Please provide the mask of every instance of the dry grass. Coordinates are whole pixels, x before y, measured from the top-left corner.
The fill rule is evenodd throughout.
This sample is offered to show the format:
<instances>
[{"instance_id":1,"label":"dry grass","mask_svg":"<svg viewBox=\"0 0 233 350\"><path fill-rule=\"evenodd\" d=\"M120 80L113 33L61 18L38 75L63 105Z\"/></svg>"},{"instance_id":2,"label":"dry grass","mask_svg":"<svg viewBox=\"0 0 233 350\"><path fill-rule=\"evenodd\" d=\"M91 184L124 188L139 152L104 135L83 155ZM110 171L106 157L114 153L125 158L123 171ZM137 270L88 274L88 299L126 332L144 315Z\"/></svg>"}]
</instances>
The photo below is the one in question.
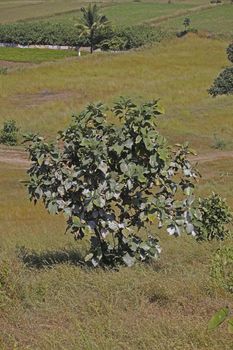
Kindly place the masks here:
<instances>
[{"instance_id":1,"label":"dry grass","mask_svg":"<svg viewBox=\"0 0 233 350\"><path fill-rule=\"evenodd\" d=\"M18 181L26 177L23 169L1 164L0 174L1 178L0 189L2 194L0 204L1 234L1 282L3 279L0 296L1 332L0 349L75 349L127 349L186 350L219 349L231 349L232 337L228 335L224 327L215 332L210 333L206 332L206 324L213 312L223 305L233 306L232 297L212 285L209 275L211 256L219 244L197 244L192 238L184 237L178 239L170 238L165 234L160 233L163 249L161 261L150 266L138 265L131 269L123 268L118 272L90 271L66 264L58 264L49 269L27 269L16 257L16 246L25 246L38 252L50 251L50 255L65 248L67 252L77 246L81 249L85 249L85 242L78 246L69 235L63 236L64 223L62 218L49 216L40 206L36 208L28 202L23 185ZM228 187L228 199L232 192L228 182L223 183L218 169L233 171L233 163L218 162L202 168L204 177L199 191L204 193L211 190L221 190L225 194Z\"/></svg>"}]
</instances>

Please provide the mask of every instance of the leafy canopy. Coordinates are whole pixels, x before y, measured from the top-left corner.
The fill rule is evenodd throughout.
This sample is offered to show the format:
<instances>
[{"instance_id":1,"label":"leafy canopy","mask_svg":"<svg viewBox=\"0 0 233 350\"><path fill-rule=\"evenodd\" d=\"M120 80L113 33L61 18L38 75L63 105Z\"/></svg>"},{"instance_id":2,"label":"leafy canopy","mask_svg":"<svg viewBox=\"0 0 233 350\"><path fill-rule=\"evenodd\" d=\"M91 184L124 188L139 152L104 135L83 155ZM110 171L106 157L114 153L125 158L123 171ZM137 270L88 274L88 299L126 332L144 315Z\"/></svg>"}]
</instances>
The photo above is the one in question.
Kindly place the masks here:
<instances>
[{"instance_id":1,"label":"leafy canopy","mask_svg":"<svg viewBox=\"0 0 233 350\"><path fill-rule=\"evenodd\" d=\"M228 67L223 70L214 81L213 85L212 85L208 91L208 93L214 97L218 95L228 95L233 94L233 65L232 67ZM233 44L230 44L227 49L226 51L229 61L233 63Z\"/></svg>"},{"instance_id":2,"label":"leafy canopy","mask_svg":"<svg viewBox=\"0 0 233 350\"><path fill-rule=\"evenodd\" d=\"M85 260L91 262L95 266L102 264L114 265L121 263L131 266L137 260L146 261L152 258L157 258L160 252L158 240L155 236L151 224L156 222L160 228L165 226L169 235L179 236L183 229L189 234L195 236L195 222L199 222L200 218L199 212L193 208L194 199L193 195L194 183L199 173L193 168L187 157L191 152L187 145L176 145L173 150L167 143L164 137L160 135L157 129L157 119L164 112L158 101L149 102L138 106L129 99L121 98L110 111L101 103L88 105L85 110L78 115L73 116L73 122L67 129L59 133L57 141L53 143L48 143L41 137L37 135L31 135L26 138L29 143L28 149L31 161L31 167L28 171L29 177L28 188L31 200L37 201L42 200L45 206L51 214L64 213L67 219L67 229L74 235L75 239L81 239L85 236L90 238L91 249ZM109 123L107 114L119 120L117 125Z\"/></svg>"}]
</instances>

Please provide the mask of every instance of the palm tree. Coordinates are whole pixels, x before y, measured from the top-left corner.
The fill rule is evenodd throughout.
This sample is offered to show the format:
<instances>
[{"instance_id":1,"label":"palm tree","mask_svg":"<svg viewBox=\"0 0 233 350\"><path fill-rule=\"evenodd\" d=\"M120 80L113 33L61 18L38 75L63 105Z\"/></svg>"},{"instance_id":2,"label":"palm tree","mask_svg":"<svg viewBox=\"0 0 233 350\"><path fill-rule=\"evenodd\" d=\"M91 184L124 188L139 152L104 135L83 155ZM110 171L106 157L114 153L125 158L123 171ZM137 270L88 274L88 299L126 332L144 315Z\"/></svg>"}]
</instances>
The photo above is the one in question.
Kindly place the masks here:
<instances>
[{"instance_id":1,"label":"palm tree","mask_svg":"<svg viewBox=\"0 0 233 350\"><path fill-rule=\"evenodd\" d=\"M91 48L90 47L90 52L93 53L95 36L98 31L107 27L109 23L105 15L99 14L99 10L96 4L93 5L89 4L90 5L86 8L81 8L81 12L83 13L83 16L81 20L81 23L76 25L76 27L80 29L80 37L85 37L89 39Z\"/></svg>"}]
</instances>

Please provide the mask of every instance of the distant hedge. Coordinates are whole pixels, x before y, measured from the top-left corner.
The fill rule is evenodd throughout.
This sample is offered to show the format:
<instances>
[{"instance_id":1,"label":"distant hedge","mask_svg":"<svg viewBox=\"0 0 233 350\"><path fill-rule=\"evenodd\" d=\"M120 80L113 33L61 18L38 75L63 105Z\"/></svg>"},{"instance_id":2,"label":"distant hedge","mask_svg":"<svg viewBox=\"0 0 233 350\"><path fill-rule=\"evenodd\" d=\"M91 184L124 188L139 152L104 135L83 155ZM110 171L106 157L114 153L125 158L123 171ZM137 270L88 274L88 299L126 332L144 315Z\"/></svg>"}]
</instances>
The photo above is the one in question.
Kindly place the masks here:
<instances>
[{"instance_id":1,"label":"distant hedge","mask_svg":"<svg viewBox=\"0 0 233 350\"><path fill-rule=\"evenodd\" d=\"M137 25L133 26L115 29L109 37L108 39L102 41L99 46L104 50L111 50L115 51L128 50L134 48L136 48L156 42L160 42L163 38L167 36L167 33L159 29L144 25Z\"/></svg>"},{"instance_id":2,"label":"distant hedge","mask_svg":"<svg viewBox=\"0 0 233 350\"><path fill-rule=\"evenodd\" d=\"M77 29L72 24L68 23L62 23L36 22L24 22L22 23L8 24L4 25L0 25L0 42L7 43L25 45L60 45L77 46L89 43L79 39L79 33Z\"/></svg>"},{"instance_id":3,"label":"distant hedge","mask_svg":"<svg viewBox=\"0 0 233 350\"><path fill-rule=\"evenodd\" d=\"M35 21L33 22L21 22L13 24L8 24L0 25L0 42L5 43L25 45L56 45L79 46L89 46L88 40L79 38L79 29L75 27L72 23L67 22L59 23L39 21ZM109 28L106 30L100 32L96 35L95 42L95 47L100 47L109 50L127 50L132 48L136 48L149 43L161 41L161 40L166 34L160 30L147 26L135 26L124 28Z\"/></svg>"}]
</instances>

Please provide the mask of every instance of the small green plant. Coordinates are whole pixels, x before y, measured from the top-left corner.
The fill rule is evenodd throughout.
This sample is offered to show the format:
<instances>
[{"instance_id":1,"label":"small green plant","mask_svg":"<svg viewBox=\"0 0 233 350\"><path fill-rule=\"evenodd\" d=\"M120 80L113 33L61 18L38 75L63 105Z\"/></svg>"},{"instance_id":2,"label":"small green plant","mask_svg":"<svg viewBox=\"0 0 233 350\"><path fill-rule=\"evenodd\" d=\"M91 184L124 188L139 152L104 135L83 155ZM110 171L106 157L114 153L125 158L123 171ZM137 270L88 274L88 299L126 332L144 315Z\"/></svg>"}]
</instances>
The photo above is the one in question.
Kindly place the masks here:
<instances>
[{"instance_id":1,"label":"small green plant","mask_svg":"<svg viewBox=\"0 0 233 350\"><path fill-rule=\"evenodd\" d=\"M222 139L217 136L217 134L214 134L214 137L213 148L223 150L226 148L226 142Z\"/></svg>"},{"instance_id":2,"label":"small green plant","mask_svg":"<svg viewBox=\"0 0 233 350\"><path fill-rule=\"evenodd\" d=\"M221 198L218 194L213 193L208 198L199 199L199 203L198 207L199 213L200 211L201 219L200 224L197 223L197 239L201 241L202 240L212 241L213 239L222 240L229 235L229 230L228 226L232 221L232 214L230 209L225 200Z\"/></svg>"},{"instance_id":3,"label":"small green plant","mask_svg":"<svg viewBox=\"0 0 233 350\"><path fill-rule=\"evenodd\" d=\"M186 17L183 22L184 27L185 31L189 31L188 30L190 26L191 22L190 18Z\"/></svg>"},{"instance_id":4,"label":"small green plant","mask_svg":"<svg viewBox=\"0 0 233 350\"><path fill-rule=\"evenodd\" d=\"M17 144L18 140L18 133L19 129L16 125L16 123L14 120L10 120L5 122L4 123L3 128L4 129L0 130L0 143L7 145L13 146Z\"/></svg>"},{"instance_id":5,"label":"small green plant","mask_svg":"<svg viewBox=\"0 0 233 350\"><path fill-rule=\"evenodd\" d=\"M8 68L6 67L0 67L0 75L6 75L8 72Z\"/></svg>"},{"instance_id":6,"label":"small green plant","mask_svg":"<svg viewBox=\"0 0 233 350\"><path fill-rule=\"evenodd\" d=\"M226 246L218 249L215 254L212 262L211 271L211 276L216 283L228 291L232 293L233 293L233 247L231 246Z\"/></svg>"},{"instance_id":7,"label":"small green plant","mask_svg":"<svg viewBox=\"0 0 233 350\"><path fill-rule=\"evenodd\" d=\"M213 330L217 328L222 324L227 322L228 326L228 332L232 334L233 334L233 318L228 307L224 307L216 312L211 318L208 323L208 329L209 331Z\"/></svg>"}]
</instances>

